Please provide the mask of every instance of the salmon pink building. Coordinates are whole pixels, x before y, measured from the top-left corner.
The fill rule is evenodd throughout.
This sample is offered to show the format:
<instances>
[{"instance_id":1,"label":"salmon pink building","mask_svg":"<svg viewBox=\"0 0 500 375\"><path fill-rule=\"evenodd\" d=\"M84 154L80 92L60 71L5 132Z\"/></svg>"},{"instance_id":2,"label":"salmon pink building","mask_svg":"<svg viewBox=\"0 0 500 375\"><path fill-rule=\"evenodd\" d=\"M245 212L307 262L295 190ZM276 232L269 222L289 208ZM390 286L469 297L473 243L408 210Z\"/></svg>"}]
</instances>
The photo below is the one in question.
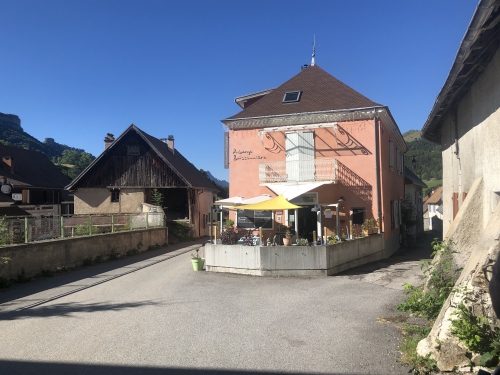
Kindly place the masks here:
<instances>
[{"instance_id":1,"label":"salmon pink building","mask_svg":"<svg viewBox=\"0 0 500 375\"><path fill-rule=\"evenodd\" d=\"M348 238L368 219L378 220L376 227L384 236L386 257L398 250L400 241L400 206L404 196L404 175L403 154L408 150L405 142L388 108L372 101L338 80L313 63L279 87L239 97L234 100L241 108L240 112L221 121L229 129L226 134L225 161L229 169L230 197L239 196L247 199L266 194L273 196L282 195L290 202L303 207L299 209L268 212L233 211L229 214L239 228L263 228L263 237L267 239L281 233L285 225L295 229L298 237L312 239L314 234L321 240L332 234Z\"/></svg>"}]
</instances>

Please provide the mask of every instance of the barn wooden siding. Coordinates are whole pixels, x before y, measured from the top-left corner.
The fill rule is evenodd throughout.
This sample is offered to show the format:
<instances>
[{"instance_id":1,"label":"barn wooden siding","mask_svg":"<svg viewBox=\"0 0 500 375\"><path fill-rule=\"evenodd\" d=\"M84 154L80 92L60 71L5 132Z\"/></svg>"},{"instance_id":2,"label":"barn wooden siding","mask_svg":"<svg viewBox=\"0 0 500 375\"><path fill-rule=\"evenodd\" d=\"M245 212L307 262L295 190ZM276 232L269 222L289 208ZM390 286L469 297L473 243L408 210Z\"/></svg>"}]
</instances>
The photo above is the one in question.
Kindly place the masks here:
<instances>
[{"instance_id":1,"label":"barn wooden siding","mask_svg":"<svg viewBox=\"0 0 500 375\"><path fill-rule=\"evenodd\" d=\"M164 161L156 157L148 155L142 155L140 156L111 156L103 160L100 164L95 166L95 170L85 176L84 180L79 182L78 187L142 187L147 188L186 187L187 185Z\"/></svg>"}]
</instances>

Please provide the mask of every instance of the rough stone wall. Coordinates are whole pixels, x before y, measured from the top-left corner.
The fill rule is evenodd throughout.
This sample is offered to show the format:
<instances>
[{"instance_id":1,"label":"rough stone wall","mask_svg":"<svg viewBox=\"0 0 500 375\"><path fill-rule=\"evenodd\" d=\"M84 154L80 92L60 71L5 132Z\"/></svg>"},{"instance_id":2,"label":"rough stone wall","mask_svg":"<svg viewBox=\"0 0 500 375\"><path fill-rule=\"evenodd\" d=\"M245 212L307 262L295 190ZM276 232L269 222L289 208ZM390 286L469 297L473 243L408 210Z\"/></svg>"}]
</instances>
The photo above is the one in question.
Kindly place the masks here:
<instances>
[{"instance_id":1,"label":"rough stone wall","mask_svg":"<svg viewBox=\"0 0 500 375\"><path fill-rule=\"evenodd\" d=\"M453 240L458 254L454 255L455 265L464 267L455 287L465 287L472 292L474 297L470 303L476 313L488 317L492 324L498 324L496 317L492 314L491 303L481 271L483 265L495 260L499 250L500 226L500 162L500 131L500 53L499 48L489 64L465 94L457 100L456 105L443 117L441 138L443 161L443 201L444 209L443 224L444 236ZM464 356L467 351L449 331L453 310L452 304L459 301L462 297L453 293L445 303L428 337L420 342L417 349L421 356L431 352L442 371L451 371L453 367L467 364L469 360ZM458 194L459 212L453 219L453 192ZM472 358L477 364L478 358Z\"/></svg>"},{"instance_id":2,"label":"rough stone wall","mask_svg":"<svg viewBox=\"0 0 500 375\"><path fill-rule=\"evenodd\" d=\"M482 272L482 266L494 262L500 250L500 204L499 204L486 228L481 233L481 237L473 248L469 257L455 285L454 290L466 290L471 292L472 297L468 304L473 307L475 315L487 317L491 325L498 326L499 322L492 309L488 291L488 286ZM417 351L422 356L431 353L441 371L452 371L455 366L467 366L470 359L465 355L470 351L450 332L451 320L456 319L453 314L456 310L454 306L464 300L463 293L453 292L445 303L428 336L418 344ZM473 360L475 364L479 362L480 357L473 352Z\"/></svg>"}]
</instances>

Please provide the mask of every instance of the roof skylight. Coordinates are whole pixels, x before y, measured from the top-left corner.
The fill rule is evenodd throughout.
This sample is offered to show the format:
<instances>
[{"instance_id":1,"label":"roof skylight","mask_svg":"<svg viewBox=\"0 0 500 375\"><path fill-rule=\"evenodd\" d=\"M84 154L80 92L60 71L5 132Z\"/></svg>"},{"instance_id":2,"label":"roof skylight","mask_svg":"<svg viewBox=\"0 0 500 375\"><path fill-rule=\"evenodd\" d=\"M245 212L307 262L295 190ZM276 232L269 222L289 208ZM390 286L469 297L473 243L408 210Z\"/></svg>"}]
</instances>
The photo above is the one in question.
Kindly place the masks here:
<instances>
[{"instance_id":1,"label":"roof skylight","mask_svg":"<svg viewBox=\"0 0 500 375\"><path fill-rule=\"evenodd\" d=\"M289 103L298 102L300 101L301 93L303 92L299 91L294 91L290 92L286 92L283 99L282 103Z\"/></svg>"}]
</instances>

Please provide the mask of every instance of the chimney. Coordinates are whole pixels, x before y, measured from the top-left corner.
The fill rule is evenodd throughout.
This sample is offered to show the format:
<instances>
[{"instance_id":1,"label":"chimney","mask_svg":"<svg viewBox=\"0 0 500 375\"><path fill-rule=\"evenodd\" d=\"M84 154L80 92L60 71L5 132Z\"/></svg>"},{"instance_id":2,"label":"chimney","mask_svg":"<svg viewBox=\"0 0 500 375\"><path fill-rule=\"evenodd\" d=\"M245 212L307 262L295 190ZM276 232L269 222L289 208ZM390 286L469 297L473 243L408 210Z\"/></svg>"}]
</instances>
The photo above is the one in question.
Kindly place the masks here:
<instances>
[{"instance_id":1,"label":"chimney","mask_svg":"<svg viewBox=\"0 0 500 375\"><path fill-rule=\"evenodd\" d=\"M174 143L174 139L173 135L169 135L167 141L167 145L170 150L172 153L173 155L175 152Z\"/></svg>"},{"instance_id":2,"label":"chimney","mask_svg":"<svg viewBox=\"0 0 500 375\"><path fill-rule=\"evenodd\" d=\"M107 149L115 139L114 140L114 135L108 132L104 139L104 148Z\"/></svg>"},{"instance_id":3,"label":"chimney","mask_svg":"<svg viewBox=\"0 0 500 375\"><path fill-rule=\"evenodd\" d=\"M6 169L12 173L14 174L14 169L13 158L10 156L3 156L2 161L3 159L3 161L7 167Z\"/></svg>"}]
</instances>

